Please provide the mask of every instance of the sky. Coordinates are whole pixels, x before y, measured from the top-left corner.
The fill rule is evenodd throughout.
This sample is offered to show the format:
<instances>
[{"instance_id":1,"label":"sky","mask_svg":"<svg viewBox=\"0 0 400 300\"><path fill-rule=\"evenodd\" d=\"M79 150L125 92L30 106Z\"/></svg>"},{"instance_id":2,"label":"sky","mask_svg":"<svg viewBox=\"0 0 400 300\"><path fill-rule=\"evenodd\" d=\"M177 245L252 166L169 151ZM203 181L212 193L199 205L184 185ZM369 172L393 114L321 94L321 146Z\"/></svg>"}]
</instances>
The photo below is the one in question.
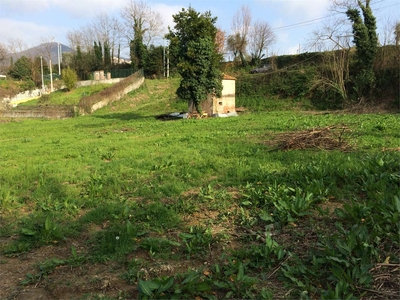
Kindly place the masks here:
<instances>
[{"instance_id":1,"label":"sky","mask_svg":"<svg viewBox=\"0 0 400 300\"><path fill-rule=\"evenodd\" d=\"M229 35L231 31L232 20L236 12L240 10L243 5L247 5L251 12L253 21L267 21L272 28L277 38L275 44L268 49L269 54L281 55L301 53L309 50L307 44L314 30L321 28L323 24L338 16L330 10L331 0L143 0L155 11L159 12L163 16L166 30L169 26L174 27L172 15L177 13L182 9L190 6L200 13L211 11L212 16L217 17L217 26ZM8 44L11 39L17 39L22 40L27 48L39 45L44 39L54 37L54 41L68 45L67 32L80 29L92 22L96 15L105 13L113 17L119 17L121 10L130 0L0 0L0 43ZM400 0L372 0L371 5L373 12L377 19L378 31L382 37L387 26L400 20Z\"/></svg>"}]
</instances>

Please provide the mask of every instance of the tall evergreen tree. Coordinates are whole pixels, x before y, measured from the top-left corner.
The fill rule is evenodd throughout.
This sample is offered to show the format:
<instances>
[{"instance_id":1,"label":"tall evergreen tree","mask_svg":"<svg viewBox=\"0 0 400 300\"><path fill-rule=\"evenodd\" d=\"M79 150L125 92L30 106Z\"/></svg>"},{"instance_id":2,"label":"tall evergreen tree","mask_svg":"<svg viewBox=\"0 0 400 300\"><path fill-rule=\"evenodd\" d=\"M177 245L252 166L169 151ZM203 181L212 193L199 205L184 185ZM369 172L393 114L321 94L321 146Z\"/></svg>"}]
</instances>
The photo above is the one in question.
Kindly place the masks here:
<instances>
[{"instance_id":1,"label":"tall evergreen tree","mask_svg":"<svg viewBox=\"0 0 400 300\"><path fill-rule=\"evenodd\" d=\"M74 63L74 67L76 72L81 79L83 78L83 60L82 55L81 48L78 44L77 47Z\"/></svg>"},{"instance_id":2,"label":"tall evergreen tree","mask_svg":"<svg viewBox=\"0 0 400 300\"><path fill-rule=\"evenodd\" d=\"M120 61L120 43L118 46L117 62L119 65Z\"/></svg>"},{"instance_id":3,"label":"tall evergreen tree","mask_svg":"<svg viewBox=\"0 0 400 300\"><path fill-rule=\"evenodd\" d=\"M173 17L175 24L174 29L170 29L167 37L170 41L170 48L174 59L178 60L177 68L182 78L177 93L178 97L189 102L193 101L197 111L201 114L201 108L200 103L204 100L206 100L209 93L216 93L216 95L220 95L222 91L222 74L220 70L220 63L222 60L222 55L218 53L218 46L216 43L216 35L218 30L215 25L217 18L211 16L210 11L203 14L198 13L190 6L188 10L184 9Z\"/></svg>"},{"instance_id":4,"label":"tall evergreen tree","mask_svg":"<svg viewBox=\"0 0 400 300\"><path fill-rule=\"evenodd\" d=\"M103 56L101 44L100 40L97 45L96 41L95 40L94 43L94 48L93 46L94 54L94 63L93 65L94 69L93 71L102 69L103 63Z\"/></svg>"},{"instance_id":5,"label":"tall evergreen tree","mask_svg":"<svg viewBox=\"0 0 400 300\"><path fill-rule=\"evenodd\" d=\"M110 48L108 41L105 41L104 44L104 69L107 71L109 71L111 67L111 63Z\"/></svg>"},{"instance_id":6,"label":"tall evergreen tree","mask_svg":"<svg viewBox=\"0 0 400 300\"><path fill-rule=\"evenodd\" d=\"M31 67L32 63L26 56L22 56L16 61L10 69L8 74L13 78L19 80L32 80L32 69Z\"/></svg>"},{"instance_id":7,"label":"tall evergreen tree","mask_svg":"<svg viewBox=\"0 0 400 300\"><path fill-rule=\"evenodd\" d=\"M147 49L143 42L143 39L144 31L142 27L143 22L140 18L139 19L135 19L134 24L134 34L135 32L134 40L131 41L130 50L131 59L134 70L137 70L145 68L145 65L147 53Z\"/></svg>"},{"instance_id":8,"label":"tall evergreen tree","mask_svg":"<svg viewBox=\"0 0 400 300\"><path fill-rule=\"evenodd\" d=\"M352 24L354 38L354 42L356 45L356 52L358 72L355 82L358 95L361 98L371 91L375 82L375 76L373 68L375 58L378 46L378 39L376 31L376 20L370 7L370 0L365 0L365 5L359 0L358 1L358 5L362 12L363 17L361 17L360 11L354 8L348 9L346 13Z\"/></svg>"}]
</instances>

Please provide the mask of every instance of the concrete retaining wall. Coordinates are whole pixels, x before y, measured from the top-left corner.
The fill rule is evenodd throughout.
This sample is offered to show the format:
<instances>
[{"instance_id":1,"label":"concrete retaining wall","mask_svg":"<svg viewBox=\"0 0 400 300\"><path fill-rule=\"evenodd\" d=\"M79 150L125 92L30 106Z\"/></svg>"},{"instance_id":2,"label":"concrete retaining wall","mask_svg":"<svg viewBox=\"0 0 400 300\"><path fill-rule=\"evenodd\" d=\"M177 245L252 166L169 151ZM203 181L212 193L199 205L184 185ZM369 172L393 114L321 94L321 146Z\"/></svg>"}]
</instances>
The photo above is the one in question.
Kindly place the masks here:
<instances>
[{"instance_id":1,"label":"concrete retaining wall","mask_svg":"<svg viewBox=\"0 0 400 300\"><path fill-rule=\"evenodd\" d=\"M102 101L98 102L91 107L91 111L92 113L97 110L108 105L110 103L116 101L120 99L125 95L130 92L137 89L142 85L144 81L144 77L143 76L124 89L115 94L112 95L106 99Z\"/></svg>"},{"instance_id":2,"label":"concrete retaining wall","mask_svg":"<svg viewBox=\"0 0 400 300\"><path fill-rule=\"evenodd\" d=\"M42 97L42 90L40 89L36 89L34 90L26 91L10 97L3 98L2 101L4 106L10 106L15 107L20 103L26 102L40 97L41 95ZM76 86L79 87L94 85L99 84L114 84L119 82L125 79L126 78L113 78L115 79L93 80L79 81ZM65 88L65 86L60 86L61 89Z\"/></svg>"},{"instance_id":3,"label":"concrete retaining wall","mask_svg":"<svg viewBox=\"0 0 400 300\"><path fill-rule=\"evenodd\" d=\"M103 84L114 84L119 82L125 79L126 78L115 78L113 79L96 80L92 80L80 81L77 83L77 87L90 86L90 85Z\"/></svg>"},{"instance_id":4,"label":"concrete retaining wall","mask_svg":"<svg viewBox=\"0 0 400 300\"><path fill-rule=\"evenodd\" d=\"M20 109L2 110L0 108L0 117L21 118L19 117L38 118L65 118L72 117L78 114L85 114L85 110L83 107L75 106L45 106L41 107L32 107L34 108L25 107ZM132 80L132 83L128 84L126 87L107 96L107 98L101 101L94 103L90 108L91 113L105 106L114 101L120 100L123 96L132 91L139 88L144 83L144 76L140 71L126 78L110 79L95 81L90 80L83 83L87 85L103 83L117 83L123 80Z\"/></svg>"},{"instance_id":5,"label":"concrete retaining wall","mask_svg":"<svg viewBox=\"0 0 400 300\"><path fill-rule=\"evenodd\" d=\"M67 118L74 117L77 111L78 111L77 107L72 106L64 107L48 107L44 106L44 107L14 109L10 110L0 111L0 117L13 118L39 118L58 119L62 119Z\"/></svg>"},{"instance_id":6,"label":"concrete retaining wall","mask_svg":"<svg viewBox=\"0 0 400 300\"><path fill-rule=\"evenodd\" d=\"M30 100L35 99L41 96L42 94L42 90L40 89L36 89L34 90L26 91L10 97L3 98L3 101L4 105L10 105L15 107L16 106L20 103L22 103Z\"/></svg>"},{"instance_id":7,"label":"concrete retaining wall","mask_svg":"<svg viewBox=\"0 0 400 300\"><path fill-rule=\"evenodd\" d=\"M120 99L129 92L134 90L138 88L143 84L144 80L143 72L141 70L125 78L118 83L96 94L88 96L82 97L79 103L80 114L89 114L107 105L112 102Z\"/></svg>"}]
</instances>

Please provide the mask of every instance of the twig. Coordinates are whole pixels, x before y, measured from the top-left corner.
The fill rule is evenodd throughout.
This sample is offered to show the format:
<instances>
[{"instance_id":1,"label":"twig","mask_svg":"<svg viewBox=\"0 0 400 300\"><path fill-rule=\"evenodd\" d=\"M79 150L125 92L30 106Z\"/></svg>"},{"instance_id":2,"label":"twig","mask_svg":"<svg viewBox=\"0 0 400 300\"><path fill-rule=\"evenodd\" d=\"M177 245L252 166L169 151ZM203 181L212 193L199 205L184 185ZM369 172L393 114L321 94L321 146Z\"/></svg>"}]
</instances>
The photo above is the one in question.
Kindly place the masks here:
<instances>
[{"instance_id":1,"label":"twig","mask_svg":"<svg viewBox=\"0 0 400 300\"><path fill-rule=\"evenodd\" d=\"M380 266L396 267L400 267L400 264L383 263L378 263L375 265Z\"/></svg>"},{"instance_id":2,"label":"twig","mask_svg":"<svg viewBox=\"0 0 400 300\"><path fill-rule=\"evenodd\" d=\"M382 263L378 263L369 271L373 271L378 269L382 267L391 267L400 268L400 264L383 263Z\"/></svg>"},{"instance_id":3,"label":"twig","mask_svg":"<svg viewBox=\"0 0 400 300\"><path fill-rule=\"evenodd\" d=\"M359 287L360 289L370 292L383 295L388 296L394 297L399 296L399 294L395 294L389 293L384 292L370 289L366 289L366 288Z\"/></svg>"},{"instance_id":4,"label":"twig","mask_svg":"<svg viewBox=\"0 0 400 300\"><path fill-rule=\"evenodd\" d=\"M291 256L290 253L285 260L279 264L277 268L269 275L268 275L267 279L268 279L274 275L281 267Z\"/></svg>"}]
</instances>

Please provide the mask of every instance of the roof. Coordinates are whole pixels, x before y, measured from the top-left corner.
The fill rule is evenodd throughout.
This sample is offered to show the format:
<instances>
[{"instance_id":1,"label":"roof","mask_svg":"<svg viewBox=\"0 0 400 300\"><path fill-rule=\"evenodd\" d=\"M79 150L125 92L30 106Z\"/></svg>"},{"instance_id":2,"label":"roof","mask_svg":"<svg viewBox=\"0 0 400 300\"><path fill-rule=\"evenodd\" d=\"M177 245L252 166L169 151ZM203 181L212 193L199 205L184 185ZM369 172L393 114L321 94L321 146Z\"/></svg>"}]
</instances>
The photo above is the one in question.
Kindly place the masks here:
<instances>
[{"instance_id":1,"label":"roof","mask_svg":"<svg viewBox=\"0 0 400 300\"><path fill-rule=\"evenodd\" d=\"M223 74L223 80L236 80L236 78L226 74Z\"/></svg>"}]
</instances>

